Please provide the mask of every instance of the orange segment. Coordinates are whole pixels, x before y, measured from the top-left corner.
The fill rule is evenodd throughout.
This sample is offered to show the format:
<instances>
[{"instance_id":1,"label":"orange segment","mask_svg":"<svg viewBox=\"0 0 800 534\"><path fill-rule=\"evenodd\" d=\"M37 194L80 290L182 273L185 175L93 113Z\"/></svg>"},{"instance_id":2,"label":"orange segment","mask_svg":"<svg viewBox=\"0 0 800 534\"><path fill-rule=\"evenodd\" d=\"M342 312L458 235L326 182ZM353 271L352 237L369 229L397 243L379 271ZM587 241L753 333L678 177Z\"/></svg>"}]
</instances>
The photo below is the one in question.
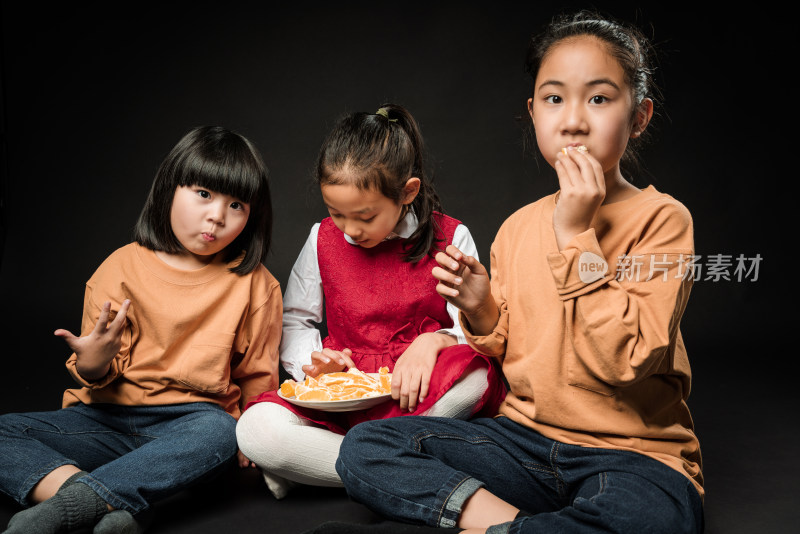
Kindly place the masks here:
<instances>
[{"instance_id":1,"label":"orange segment","mask_svg":"<svg viewBox=\"0 0 800 534\"><path fill-rule=\"evenodd\" d=\"M330 393L328 391L322 390L313 389L301 393L297 395L297 400L308 401L328 401L332 400Z\"/></svg>"},{"instance_id":2,"label":"orange segment","mask_svg":"<svg viewBox=\"0 0 800 534\"><path fill-rule=\"evenodd\" d=\"M286 380L280 387L281 394L285 397L294 397L300 400L328 401L333 400L348 400L376 396L391 393L391 375L386 367L381 367L377 377L367 374L355 368L349 369L345 372L328 373L314 377L307 376L304 381L299 383L293 380Z\"/></svg>"},{"instance_id":3,"label":"orange segment","mask_svg":"<svg viewBox=\"0 0 800 534\"><path fill-rule=\"evenodd\" d=\"M291 397L295 395L295 390L296 382L292 380L285 380L280 387L280 393L285 397Z\"/></svg>"},{"instance_id":4,"label":"orange segment","mask_svg":"<svg viewBox=\"0 0 800 534\"><path fill-rule=\"evenodd\" d=\"M388 393L391 392L391 375L385 374L380 374L379 377L381 391L384 393Z\"/></svg>"}]
</instances>

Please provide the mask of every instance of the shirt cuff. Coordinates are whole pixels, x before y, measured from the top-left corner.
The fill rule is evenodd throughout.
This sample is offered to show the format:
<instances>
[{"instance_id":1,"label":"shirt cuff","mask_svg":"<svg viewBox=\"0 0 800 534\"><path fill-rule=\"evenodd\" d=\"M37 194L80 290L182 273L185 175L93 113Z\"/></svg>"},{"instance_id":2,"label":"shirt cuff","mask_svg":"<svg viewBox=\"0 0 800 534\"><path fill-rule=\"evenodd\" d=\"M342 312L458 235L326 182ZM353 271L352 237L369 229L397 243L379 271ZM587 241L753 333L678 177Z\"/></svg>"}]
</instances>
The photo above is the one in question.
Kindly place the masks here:
<instances>
[{"instance_id":1,"label":"shirt cuff","mask_svg":"<svg viewBox=\"0 0 800 534\"><path fill-rule=\"evenodd\" d=\"M505 309L501 309L499 318L497 324L491 333L481 336L474 335L471 330L468 322L463 312L459 312L459 320L467 342L471 346L478 352L487 356L500 358L505 354L506 342L508 335L508 316Z\"/></svg>"},{"instance_id":2,"label":"shirt cuff","mask_svg":"<svg viewBox=\"0 0 800 534\"><path fill-rule=\"evenodd\" d=\"M110 363L110 368L106 375L97 380L91 381L87 381L77 370L77 359L74 354L66 363L68 371L72 377L80 386L92 389L98 389L106 386L116 379L119 374L119 367L118 358L114 358Z\"/></svg>"},{"instance_id":3,"label":"shirt cuff","mask_svg":"<svg viewBox=\"0 0 800 534\"><path fill-rule=\"evenodd\" d=\"M582 295L591 291L613 279L609 271L609 266L599 245L594 229L590 229L573 237L562 252L549 254L547 258L560 300L568 300Z\"/></svg>"}]
</instances>

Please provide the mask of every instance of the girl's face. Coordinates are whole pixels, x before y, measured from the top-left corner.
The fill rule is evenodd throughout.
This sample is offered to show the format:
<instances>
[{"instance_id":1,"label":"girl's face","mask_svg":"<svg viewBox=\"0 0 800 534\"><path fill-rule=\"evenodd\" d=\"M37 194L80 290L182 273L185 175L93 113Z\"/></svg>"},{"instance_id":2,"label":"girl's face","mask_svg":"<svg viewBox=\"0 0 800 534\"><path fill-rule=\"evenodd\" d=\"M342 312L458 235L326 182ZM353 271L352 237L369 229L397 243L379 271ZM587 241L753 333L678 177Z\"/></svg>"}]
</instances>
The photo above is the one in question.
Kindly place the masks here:
<instances>
[{"instance_id":1,"label":"girl's face","mask_svg":"<svg viewBox=\"0 0 800 534\"><path fill-rule=\"evenodd\" d=\"M625 81L623 69L601 40L590 36L579 36L555 44L545 57L536 78L533 97L528 100L528 107L534 126L538 146L547 162L553 167L560 149L572 145L585 145L593 157L599 161L605 174L619 174L619 162L625 151L629 138L638 136L646 125L652 112L652 103L648 100L635 115L632 90Z\"/></svg>"},{"instance_id":2,"label":"girl's face","mask_svg":"<svg viewBox=\"0 0 800 534\"><path fill-rule=\"evenodd\" d=\"M407 183L400 203L396 203L378 191L372 190L362 190L351 184L326 184L321 186L321 194L330 215L337 228L347 235L361 247L372 248L381 242L392 232L399 222L404 207L412 202L419 190L419 178L410 178Z\"/></svg>"},{"instance_id":3,"label":"girl's face","mask_svg":"<svg viewBox=\"0 0 800 534\"><path fill-rule=\"evenodd\" d=\"M178 255L184 268L198 268L210 262L216 254L226 248L245 228L249 216L250 205L232 197L194 185L194 186L177 186L171 208L171 225L173 232L186 251Z\"/></svg>"}]
</instances>

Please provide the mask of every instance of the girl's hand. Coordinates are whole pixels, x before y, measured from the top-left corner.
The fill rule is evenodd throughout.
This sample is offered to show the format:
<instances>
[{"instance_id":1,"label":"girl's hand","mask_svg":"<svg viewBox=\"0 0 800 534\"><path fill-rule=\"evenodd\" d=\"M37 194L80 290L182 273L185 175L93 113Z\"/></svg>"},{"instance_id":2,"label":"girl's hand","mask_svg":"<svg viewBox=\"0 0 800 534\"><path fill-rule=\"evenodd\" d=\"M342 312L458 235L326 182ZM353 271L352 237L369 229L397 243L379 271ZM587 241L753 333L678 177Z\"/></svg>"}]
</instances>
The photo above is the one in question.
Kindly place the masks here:
<instances>
[{"instance_id":1,"label":"girl's hand","mask_svg":"<svg viewBox=\"0 0 800 534\"><path fill-rule=\"evenodd\" d=\"M606 188L604 172L599 162L588 153L576 150L572 147L568 147L567 154L559 152L554 166L559 179L560 191L557 204L553 216L553 226L558 247L561 251L573 237L589 229L596 214L606 195Z\"/></svg>"},{"instance_id":2,"label":"girl's hand","mask_svg":"<svg viewBox=\"0 0 800 534\"><path fill-rule=\"evenodd\" d=\"M489 275L485 268L474 257L465 255L453 245L449 245L444 252L437 253L435 258L439 266L432 269L432 274L439 282L436 287L437 292L446 300L463 311L475 335L485 335L492 331L498 320L499 312L492 296Z\"/></svg>"},{"instance_id":3,"label":"girl's hand","mask_svg":"<svg viewBox=\"0 0 800 534\"><path fill-rule=\"evenodd\" d=\"M392 398L399 401L400 409L412 412L428 395L430 379L440 351L449 346L457 344L455 340L451 335L430 332L419 335L398 359L392 372L391 389Z\"/></svg>"},{"instance_id":4,"label":"girl's hand","mask_svg":"<svg viewBox=\"0 0 800 534\"><path fill-rule=\"evenodd\" d=\"M256 467L256 464L247 458L241 450L237 450L237 461L240 468Z\"/></svg>"},{"instance_id":5,"label":"girl's hand","mask_svg":"<svg viewBox=\"0 0 800 534\"><path fill-rule=\"evenodd\" d=\"M109 319L111 303L107 301L103 306L97 322L92 332L83 337L78 337L63 329L57 329L53 334L64 339L69 346L77 356L76 369L81 376L90 381L100 379L108 373L111 361L118 353L121 347L121 339L127 322L126 315L130 305L130 300L126 299L122 304L114 320L109 323Z\"/></svg>"},{"instance_id":6,"label":"girl's hand","mask_svg":"<svg viewBox=\"0 0 800 534\"><path fill-rule=\"evenodd\" d=\"M311 353L312 364L302 366L303 372L308 376L315 377L321 374L343 371L347 368L356 367L355 363L351 360L352 351L346 348L342 351L336 351L329 348L325 348L320 352L316 351Z\"/></svg>"}]
</instances>

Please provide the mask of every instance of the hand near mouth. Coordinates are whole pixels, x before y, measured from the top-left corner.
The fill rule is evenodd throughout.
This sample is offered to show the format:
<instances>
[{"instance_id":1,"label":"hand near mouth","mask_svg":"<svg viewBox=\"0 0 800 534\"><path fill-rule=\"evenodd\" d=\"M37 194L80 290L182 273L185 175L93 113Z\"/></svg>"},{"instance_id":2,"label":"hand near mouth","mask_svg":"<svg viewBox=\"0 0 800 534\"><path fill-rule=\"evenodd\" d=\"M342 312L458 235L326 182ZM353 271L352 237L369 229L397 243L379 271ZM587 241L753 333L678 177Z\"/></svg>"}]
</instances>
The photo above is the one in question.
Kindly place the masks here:
<instances>
[{"instance_id":1,"label":"hand near mouth","mask_svg":"<svg viewBox=\"0 0 800 534\"><path fill-rule=\"evenodd\" d=\"M553 226L559 250L563 250L573 237L589 229L596 213L605 198L606 190L605 175L599 162L588 153L588 149L582 145L568 145L558 154L554 167L558 175L560 190L553 216Z\"/></svg>"}]
</instances>

